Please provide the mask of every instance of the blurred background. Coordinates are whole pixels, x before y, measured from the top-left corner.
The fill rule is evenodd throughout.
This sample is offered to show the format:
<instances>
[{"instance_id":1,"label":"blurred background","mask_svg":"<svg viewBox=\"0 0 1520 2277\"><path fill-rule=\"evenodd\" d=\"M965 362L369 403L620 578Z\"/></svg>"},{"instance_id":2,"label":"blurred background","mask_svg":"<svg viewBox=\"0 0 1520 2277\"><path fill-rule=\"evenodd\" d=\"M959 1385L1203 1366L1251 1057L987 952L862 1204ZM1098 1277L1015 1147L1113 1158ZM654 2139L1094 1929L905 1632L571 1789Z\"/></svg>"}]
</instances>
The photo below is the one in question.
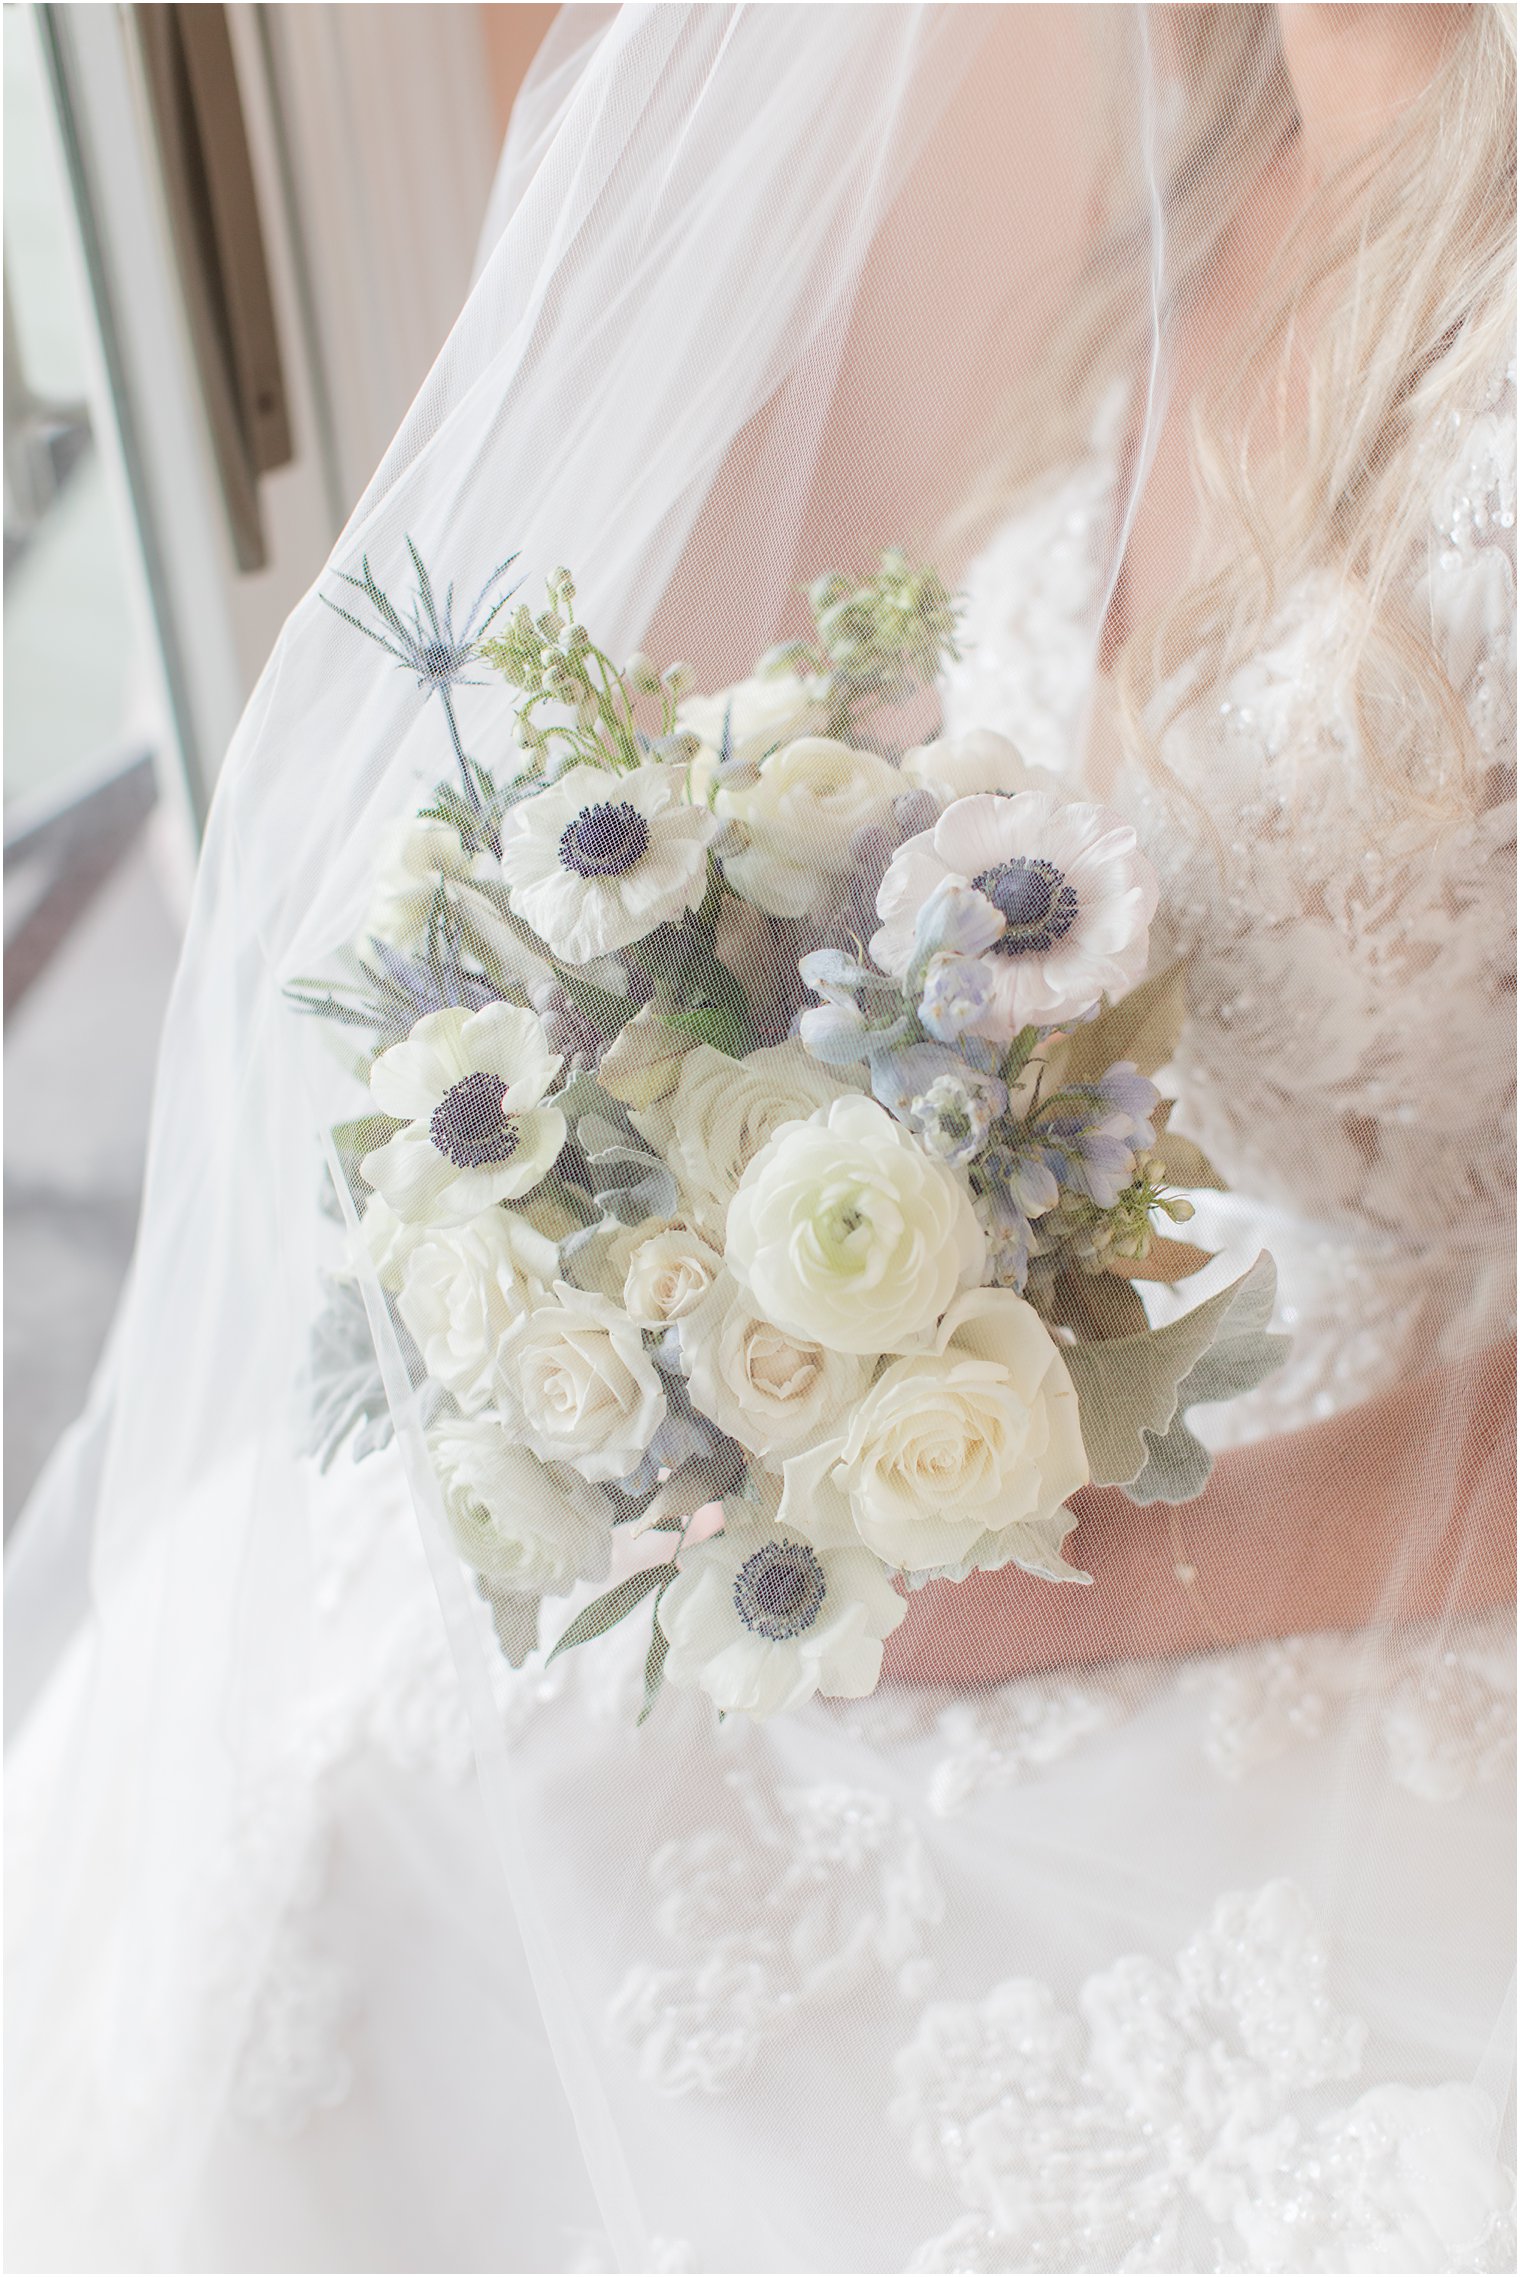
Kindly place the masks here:
<instances>
[{"instance_id":1,"label":"blurred background","mask_svg":"<svg viewBox=\"0 0 1520 2277\"><path fill-rule=\"evenodd\" d=\"M134 1237L154 1061L202 821L229 736L285 616L314 578L464 302L510 106L555 9L536 5L34 5L7 0L3 12L4 185L5 1521L7 1532L58 1435L82 1406L125 1274Z\"/></svg>"}]
</instances>

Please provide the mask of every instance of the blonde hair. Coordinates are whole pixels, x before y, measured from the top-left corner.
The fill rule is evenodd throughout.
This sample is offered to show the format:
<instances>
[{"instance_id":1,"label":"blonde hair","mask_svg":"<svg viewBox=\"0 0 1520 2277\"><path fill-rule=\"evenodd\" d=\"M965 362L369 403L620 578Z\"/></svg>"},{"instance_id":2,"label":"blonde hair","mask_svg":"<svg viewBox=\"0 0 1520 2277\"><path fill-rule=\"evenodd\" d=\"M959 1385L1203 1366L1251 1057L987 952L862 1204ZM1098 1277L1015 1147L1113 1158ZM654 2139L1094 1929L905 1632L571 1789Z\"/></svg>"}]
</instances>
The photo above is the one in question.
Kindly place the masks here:
<instances>
[{"instance_id":1,"label":"blonde hair","mask_svg":"<svg viewBox=\"0 0 1520 2277\"><path fill-rule=\"evenodd\" d=\"M1180 591L1126 633L1115 664L1125 739L1164 775L1159 745L1176 718L1255 651L1281 600L1309 570L1334 574L1343 603L1345 685L1355 708L1369 767L1402 805L1442 823L1477 802L1481 764L1462 699L1410 601L1410 562L1427 530L1433 483L1457 422L1481 408L1512 353L1515 237L1515 29L1513 9L1474 4L1452 26L1431 81L1377 141L1318 185L1271 265L1252 316L1190 408L1190 446L1201 528L1192 568ZM1298 127L1272 6L1221 4L1162 10L1157 63L1179 92L1163 160L1168 305L1186 308L1265 168ZM1114 366L1142 369L1150 317L1136 274L1149 238L1141 184L1118 173L1104 187L1107 221L1066 329L1004 434L1020 441L995 453L945 537L951 545L991 529L1039 474L1078 455Z\"/></svg>"}]
</instances>

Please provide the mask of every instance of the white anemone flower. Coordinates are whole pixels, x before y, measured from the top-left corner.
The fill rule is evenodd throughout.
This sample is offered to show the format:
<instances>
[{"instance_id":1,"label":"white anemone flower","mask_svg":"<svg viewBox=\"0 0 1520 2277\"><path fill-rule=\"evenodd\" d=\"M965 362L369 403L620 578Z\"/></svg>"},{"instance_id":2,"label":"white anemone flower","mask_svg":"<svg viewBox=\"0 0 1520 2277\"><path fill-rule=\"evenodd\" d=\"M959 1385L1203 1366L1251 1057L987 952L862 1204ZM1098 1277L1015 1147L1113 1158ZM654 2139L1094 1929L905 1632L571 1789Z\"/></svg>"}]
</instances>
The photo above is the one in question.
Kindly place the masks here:
<instances>
[{"instance_id":1,"label":"white anemone flower","mask_svg":"<svg viewBox=\"0 0 1520 2277\"><path fill-rule=\"evenodd\" d=\"M707 845L719 824L707 808L686 803L684 769L652 761L622 774L580 764L511 809L502 824L501 872L514 914L530 926L555 958L580 966L626 947L701 903L707 887Z\"/></svg>"},{"instance_id":2,"label":"white anemone flower","mask_svg":"<svg viewBox=\"0 0 1520 2277\"><path fill-rule=\"evenodd\" d=\"M371 1091L383 1112L404 1119L406 1127L359 1163L363 1177L408 1224L463 1225L497 1203L524 1195L546 1175L564 1146L567 1124L557 1108L541 1104L563 1061L549 1051L541 1020L527 1009L496 1003L475 1012L453 1007L422 1016L405 1040L378 1056L371 1071Z\"/></svg>"},{"instance_id":3,"label":"white anemone flower","mask_svg":"<svg viewBox=\"0 0 1520 2277\"><path fill-rule=\"evenodd\" d=\"M823 1547L773 1532L729 1504L722 1532L682 1552L679 1572L661 1598L657 1619L668 1641L665 1678L679 1688L702 1689L721 1711L761 1718L800 1706L815 1694L855 1699L873 1692L880 1676L884 1640L904 1619L906 1607L875 1557L861 1547Z\"/></svg>"},{"instance_id":4,"label":"white anemone flower","mask_svg":"<svg viewBox=\"0 0 1520 2277\"><path fill-rule=\"evenodd\" d=\"M871 940L871 954L883 969L902 978L918 955L917 920L932 891L948 878L971 884L1003 919L1002 931L983 954L989 974L989 1008L975 1031L1005 1042L1027 1025L1049 1027L1088 1013L1103 996L1120 997L1143 978L1148 954L1148 929L1158 898L1158 880L1129 823L1107 808L1032 791L1009 796L987 794L965 797L948 806L932 829L910 840L893 856L877 896L881 925Z\"/></svg>"}]
</instances>

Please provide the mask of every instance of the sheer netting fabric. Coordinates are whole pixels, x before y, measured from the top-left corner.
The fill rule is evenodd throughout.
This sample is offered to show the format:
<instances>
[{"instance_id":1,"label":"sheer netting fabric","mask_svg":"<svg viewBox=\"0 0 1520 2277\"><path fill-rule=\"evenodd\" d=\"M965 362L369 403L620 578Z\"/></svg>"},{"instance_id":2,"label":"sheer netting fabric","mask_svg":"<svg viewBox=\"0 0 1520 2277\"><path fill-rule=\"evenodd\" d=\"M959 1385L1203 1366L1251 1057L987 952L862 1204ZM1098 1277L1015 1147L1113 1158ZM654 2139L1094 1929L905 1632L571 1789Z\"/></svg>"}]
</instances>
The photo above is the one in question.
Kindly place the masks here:
<instances>
[{"instance_id":1,"label":"sheer netting fabric","mask_svg":"<svg viewBox=\"0 0 1520 2277\"><path fill-rule=\"evenodd\" d=\"M1481 2270L1512 2267L1513 1591L1506 1550L1512 1457L1514 661L1513 32L1497 8L1384 12L1431 19L1414 87L1373 139L1317 159L1274 8L809 6L565 8L518 106L469 303L321 580L287 625L225 764L163 1047L139 1252L101 1381L23 1521L9 1595L20 1701L9 1752L8 2255L14 2269ZM737 1491L703 1419L731 1395L634 1324L618 1418L584 1409L583 1462L514 1568L461 1552L461 1480L484 1413L522 1449L551 1429L497 1350L530 1284L616 1340L630 1234L684 1239L645 1264L699 1277L723 1243L723 1163L798 1116L863 1113L876 1070L808 1054L799 955L867 1006L878 880L962 798L1096 803L1156 877L1143 1037L1174 1164L1176 1277L1104 1279L1124 1330L1167 1327L1247 1281L1260 1313L1187 1408L1191 1496L1077 1492L1065 1549L887 1594L878 1674L764 1713L724 1712L636 1618L550 1654L609 1588L639 1602L655 1559ZM482 783L529 788L510 808L603 922L633 834L697 852L737 880L705 995L681 998L700 1148L633 1047L578 1124L620 1018L669 1004L625 937L546 956L469 832ZM707 804L559 808L500 639L560 607L648 700L639 732L720 786ZM800 730L838 750L800 659L832 597L909 590L932 617L934 571L955 600L923 675L850 684L856 769L795 794L803 838L769 855L755 767ZM404 1110L369 1079L401 1007L538 1024L536 1089L462 1061ZM426 1335L378 1151L415 1131L456 1202L454 1248ZM598 1228L514 1179L558 1119L620 1200ZM744 1565L730 1595L752 1635L794 1642L828 1558L803 1550L780 1613ZM374 1030L317 1016L360 954L389 991ZM1007 927L1025 915L1003 867L973 881ZM646 1396L674 1437L615 1452ZM1007 1286L1037 1286L1039 1215Z\"/></svg>"}]
</instances>

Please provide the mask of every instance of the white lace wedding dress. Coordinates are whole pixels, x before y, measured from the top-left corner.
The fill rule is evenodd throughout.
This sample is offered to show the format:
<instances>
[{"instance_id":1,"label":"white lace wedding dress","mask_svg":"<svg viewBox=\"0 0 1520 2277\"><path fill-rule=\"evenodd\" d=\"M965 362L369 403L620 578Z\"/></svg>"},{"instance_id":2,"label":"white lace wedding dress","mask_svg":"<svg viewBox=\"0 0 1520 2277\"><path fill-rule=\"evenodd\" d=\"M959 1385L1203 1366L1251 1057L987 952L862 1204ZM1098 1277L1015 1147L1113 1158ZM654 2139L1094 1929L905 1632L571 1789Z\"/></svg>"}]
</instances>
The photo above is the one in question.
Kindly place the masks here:
<instances>
[{"instance_id":1,"label":"white lace wedding dress","mask_svg":"<svg viewBox=\"0 0 1520 2277\"><path fill-rule=\"evenodd\" d=\"M630 2181L650 2268L1430 2270L1508 2267L1510 2184L1494 2142L1510 2064L1501 2017L1514 1911L1507 1881L1514 1698L1508 1621L1493 1616L1405 1640L1367 1718L1364 1639L1335 1634L1011 1683L967 1696L902 1689L695 1741L697 1707L671 1700L637 1733L638 1668L615 1648L499 1679L499 1704L542 1860L540 1898L600 2075L589 2156ZM1514 389L1508 383L1453 436L1428 593L1491 771L1484 810L1408 865L1325 665L1327 592L1297 592L1217 710L1184 716L1166 749L1175 773L1205 768L1249 826L1221 855L1132 769L1113 794L1137 816L1196 977L1178 1076L1187 1121L1236 1191L1205 1199L1204 1239L1275 1252L1294 1353L1279 1377L1227 1412L1235 1436L1288 1429L1396 1384L1414 1352L1475 1350L1507 1332L1510 1154L1451 1114L1460 1094L1484 1134L1502 1129L1512 978ZM276 1790L247 1799L247 1841L211 1897L238 1938L240 1885L299 1851L298 1894L272 1947L184 2251L187 2268L485 2270L613 2267L472 1774L469 1726L399 1468L390 1453L329 1474L317 1591L323 1676ZM1074 747L1112 460L1100 437L1090 458L1010 524L977 565L947 722L1004 728L1036 763L1060 767ZM61 1671L12 1770L13 1873L25 1874L29 1799L52 1784L78 1663ZM1338 1112L1306 1193L1295 1138L1299 1098ZM79 2250L126 2267L107 2200ZM1306 715L1315 721L1314 765L1278 760Z\"/></svg>"}]
</instances>

